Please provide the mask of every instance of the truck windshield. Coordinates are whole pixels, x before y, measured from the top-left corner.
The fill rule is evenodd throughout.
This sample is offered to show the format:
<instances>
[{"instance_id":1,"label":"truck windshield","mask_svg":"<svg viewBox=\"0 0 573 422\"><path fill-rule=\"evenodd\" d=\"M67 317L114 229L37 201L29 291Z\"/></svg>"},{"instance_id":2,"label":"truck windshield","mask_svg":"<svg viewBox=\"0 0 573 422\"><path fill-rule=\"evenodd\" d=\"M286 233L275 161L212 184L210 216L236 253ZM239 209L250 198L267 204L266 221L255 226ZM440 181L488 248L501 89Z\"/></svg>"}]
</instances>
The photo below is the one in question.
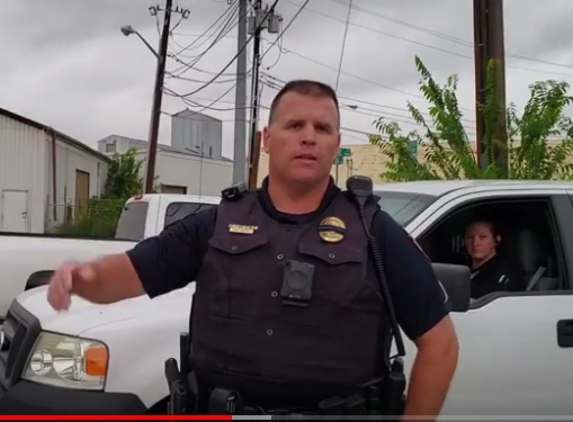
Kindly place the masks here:
<instances>
[{"instance_id":1,"label":"truck windshield","mask_svg":"<svg viewBox=\"0 0 573 422\"><path fill-rule=\"evenodd\" d=\"M408 224L433 202L435 201L436 197L429 195L421 194L410 192L386 191L376 191L375 194L381 198L379 202L380 207L386 212L398 223L402 226L406 226Z\"/></svg>"}]
</instances>

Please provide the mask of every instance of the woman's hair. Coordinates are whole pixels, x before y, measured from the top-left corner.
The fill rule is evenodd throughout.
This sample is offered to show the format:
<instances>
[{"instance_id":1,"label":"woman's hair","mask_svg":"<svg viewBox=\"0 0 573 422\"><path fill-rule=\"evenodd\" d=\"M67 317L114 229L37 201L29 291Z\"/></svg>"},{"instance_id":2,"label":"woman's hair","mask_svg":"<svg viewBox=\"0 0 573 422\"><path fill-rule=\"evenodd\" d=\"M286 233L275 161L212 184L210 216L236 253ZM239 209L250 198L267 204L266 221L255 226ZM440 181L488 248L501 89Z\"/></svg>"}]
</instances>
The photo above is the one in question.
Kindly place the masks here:
<instances>
[{"instance_id":1,"label":"woman's hair","mask_svg":"<svg viewBox=\"0 0 573 422\"><path fill-rule=\"evenodd\" d=\"M487 226L491 231L494 236L497 236L499 233L497 229L496 224L491 220L487 218L477 218L479 219L472 220L467 226L468 228L473 225L478 224L482 224Z\"/></svg>"}]
</instances>

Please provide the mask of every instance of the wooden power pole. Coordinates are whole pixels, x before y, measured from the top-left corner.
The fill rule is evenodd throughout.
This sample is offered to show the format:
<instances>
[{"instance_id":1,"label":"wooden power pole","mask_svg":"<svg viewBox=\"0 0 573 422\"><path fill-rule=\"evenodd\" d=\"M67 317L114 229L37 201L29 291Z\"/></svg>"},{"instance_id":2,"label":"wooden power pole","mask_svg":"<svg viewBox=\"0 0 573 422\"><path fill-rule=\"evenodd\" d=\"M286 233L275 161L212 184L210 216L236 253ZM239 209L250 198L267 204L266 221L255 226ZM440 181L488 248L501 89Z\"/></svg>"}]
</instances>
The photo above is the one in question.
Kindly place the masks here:
<instances>
[{"instance_id":1,"label":"wooden power pole","mask_svg":"<svg viewBox=\"0 0 573 422\"><path fill-rule=\"evenodd\" d=\"M164 79L166 64L172 9L172 4L173 0L166 0L165 8L165 12L158 56L153 95L153 101L148 144L147 161L144 186L145 193L151 193L154 191L153 186L155 178L155 169L161 112Z\"/></svg>"},{"instance_id":2,"label":"wooden power pole","mask_svg":"<svg viewBox=\"0 0 573 422\"><path fill-rule=\"evenodd\" d=\"M506 91L503 4L503 0L474 0L474 36L476 117L476 150L479 164L483 168L489 164L488 159L490 152L497 167L501 170L503 178L508 176L508 169L506 119ZM484 104L486 99L487 68L491 60L495 61L495 69L494 84L496 92L496 107L499 113L490 134L485 132L485 124L484 117L479 105ZM483 143L485 137L490 137L494 142ZM489 146L492 150L488 151Z\"/></svg>"}]
</instances>

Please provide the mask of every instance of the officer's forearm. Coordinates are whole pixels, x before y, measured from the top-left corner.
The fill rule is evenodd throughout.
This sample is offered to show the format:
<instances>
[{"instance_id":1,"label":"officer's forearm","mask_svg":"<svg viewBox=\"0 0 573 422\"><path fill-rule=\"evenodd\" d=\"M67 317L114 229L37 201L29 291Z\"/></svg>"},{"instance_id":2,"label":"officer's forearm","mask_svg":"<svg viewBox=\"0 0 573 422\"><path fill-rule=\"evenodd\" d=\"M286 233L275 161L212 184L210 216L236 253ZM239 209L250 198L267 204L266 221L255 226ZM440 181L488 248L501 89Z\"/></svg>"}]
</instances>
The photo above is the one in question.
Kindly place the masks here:
<instances>
[{"instance_id":1,"label":"officer's forearm","mask_svg":"<svg viewBox=\"0 0 573 422\"><path fill-rule=\"evenodd\" d=\"M142 284L127 254L123 253L121 254L107 255L91 263L95 275L94 279L73 284L73 292L89 301L102 304L113 303L125 299L140 296L145 294Z\"/></svg>"},{"instance_id":2,"label":"officer's forearm","mask_svg":"<svg viewBox=\"0 0 573 422\"><path fill-rule=\"evenodd\" d=\"M454 337L452 340L445 343L420 345L410 376L407 401L403 420L408 420L408 416L429 416L423 420L436 420L441 410L447 394L457 365L458 355L458 344Z\"/></svg>"}]
</instances>

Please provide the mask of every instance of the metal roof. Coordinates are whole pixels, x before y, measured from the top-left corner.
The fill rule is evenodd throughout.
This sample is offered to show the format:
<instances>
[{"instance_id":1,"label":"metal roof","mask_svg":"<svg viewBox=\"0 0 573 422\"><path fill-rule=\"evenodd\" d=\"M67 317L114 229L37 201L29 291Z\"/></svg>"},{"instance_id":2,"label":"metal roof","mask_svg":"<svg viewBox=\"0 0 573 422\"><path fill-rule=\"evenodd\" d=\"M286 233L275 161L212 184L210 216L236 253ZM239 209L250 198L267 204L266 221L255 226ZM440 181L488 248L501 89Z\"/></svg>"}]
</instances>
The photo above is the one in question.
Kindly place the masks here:
<instances>
[{"instance_id":1,"label":"metal roof","mask_svg":"<svg viewBox=\"0 0 573 422\"><path fill-rule=\"evenodd\" d=\"M51 127L17 114L5 109L0 108L0 114L19 122L46 132L55 134L58 139L87 153L97 157L106 162L110 162L111 160L108 156L88 146L82 142L54 129Z\"/></svg>"},{"instance_id":2,"label":"metal roof","mask_svg":"<svg viewBox=\"0 0 573 422\"><path fill-rule=\"evenodd\" d=\"M197 157L201 157L201 155L197 152L190 150L174 147L168 144L158 143L156 148L159 150ZM112 134L98 141L98 144L112 138L127 140L131 144L139 147L142 149L147 149L148 142L147 141L124 136L122 135ZM204 159L208 159L229 162L233 160L226 157L216 158L205 156L203 156Z\"/></svg>"}]
</instances>

